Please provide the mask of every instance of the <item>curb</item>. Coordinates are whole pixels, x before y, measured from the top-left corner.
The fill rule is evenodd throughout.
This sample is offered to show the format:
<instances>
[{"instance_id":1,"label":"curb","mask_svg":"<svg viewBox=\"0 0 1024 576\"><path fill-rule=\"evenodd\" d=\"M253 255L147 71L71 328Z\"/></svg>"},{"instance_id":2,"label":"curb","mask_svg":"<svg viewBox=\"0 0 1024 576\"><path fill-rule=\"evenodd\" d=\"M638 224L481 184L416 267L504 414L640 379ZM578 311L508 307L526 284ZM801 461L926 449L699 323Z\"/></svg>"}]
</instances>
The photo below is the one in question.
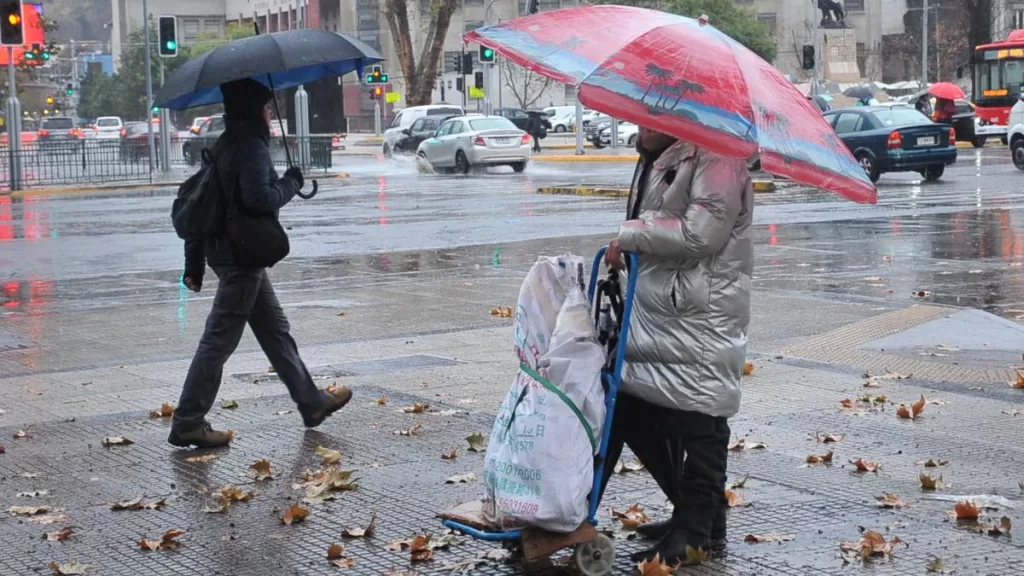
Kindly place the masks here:
<instances>
[{"instance_id":1,"label":"curb","mask_svg":"<svg viewBox=\"0 0 1024 576\"><path fill-rule=\"evenodd\" d=\"M87 186L56 188L45 188L22 190L10 192L0 192L0 196L15 198L58 196L81 194L133 192L134 191L149 191L170 188L178 188L183 182L167 182L165 183L156 183L121 185ZM322 180L348 178L348 173L339 172L320 175L308 179Z\"/></svg>"},{"instance_id":2,"label":"curb","mask_svg":"<svg viewBox=\"0 0 1024 576\"><path fill-rule=\"evenodd\" d=\"M627 198L631 189L627 187L573 185L564 185L560 186L546 186L537 188L537 194L548 195L569 195L589 197L618 198ZM753 192L764 193L775 192L775 180L753 180Z\"/></svg>"},{"instance_id":3,"label":"curb","mask_svg":"<svg viewBox=\"0 0 1024 576\"><path fill-rule=\"evenodd\" d=\"M534 156L530 159L535 162L549 162L554 163L559 162L563 163L576 162L621 162L636 163L638 159L637 155L600 155L540 155Z\"/></svg>"},{"instance_id":4,"label":"curb","mask_svg":"<svg viewBox=\"0 0 1024 576\"><path fill-rule=\"evenodd\" d=\"M991 137L987 139L986 144L981 148L999 147L1003 147L1007 146L1001 143L1000 137ZM968 142L960 141L956 141L956 148L975 148L972 143Z\"/></svg>"},{"instance_id":5,"label":"curb","mask_svg":"<svg viewBox=\"0 0 1024 576\"><path fill-rule=\"evenodd\" d=\"M575 142L571 144L564 144L542 145L542 149L553 150L575 150L576 148ZM584 149L594 149L594 146L588 142L584 144Z\"/></svg>"}]
</instances>

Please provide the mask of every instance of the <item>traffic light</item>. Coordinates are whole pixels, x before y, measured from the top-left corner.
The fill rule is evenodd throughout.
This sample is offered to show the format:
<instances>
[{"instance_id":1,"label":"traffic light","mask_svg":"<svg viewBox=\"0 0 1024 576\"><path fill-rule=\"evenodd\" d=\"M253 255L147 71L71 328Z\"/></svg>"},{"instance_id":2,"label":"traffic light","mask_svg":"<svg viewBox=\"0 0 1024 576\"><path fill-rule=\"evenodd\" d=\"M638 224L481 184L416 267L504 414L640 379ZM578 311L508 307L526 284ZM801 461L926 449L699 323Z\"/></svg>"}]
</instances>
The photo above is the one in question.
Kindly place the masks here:
<instances>
[{"instance_id":1,"label":"traffic light","mask_svg":"<svg viewBox=\"0 0 1024 576\"><path fill-rule=\"evenodd\" d=\"M463 60L462 65L462 74L467 75L473 72L473 62L471 53L463 53L462 56Z\"/></svg>"},{"instance_id":2,"label":"traffic light","mask_svg":"<svg viewBox=\"0 0 1024 576\"><path fill-rule=\"evenodd\" d=\"M49 105L53 105L54 103L54 97L52 96L47 96L45 100L46 104Z\"/></svg>"},{"instance_id":3,"label":"traffic light","mask_svg":"<svg viewBox=\"0 0 1024 576\"><path fill-rule=\"evenodd\" d=\"M538 0L528 0L527 5L527 14L536 14L538 11Z\"/></svg>"},{"instance_id":4,"label":"traffic light","mask_svg":"<svg viewBox=\"0 0 1024 576\"><path fill-rule=\"evenodd\" d=\"M483 46L479 46L479 55L478 59L481 64L488 63L493 63L495 60L495 51L491 48Z\"/></svg>"},{"instance_id":5,"label":"traffic light","mask_svg":"<svg viewBox=\"0 0 1024 576\"><path fill-rule=\"evenodd\" d=\"M20 46L24 44L23 17L22 0L0 0L0 40L0 45Z\"/></svg>"},{"instance_id":6,"label":"traffic light","mask_svg":"<svg viewBox=\"0 0 1024 576\"><path fill-rule=\"evenodd\" d=\"M370 74L369 72L366 77L366 84L385 84L389 82L389 77L387 73L383 72L382 67L378 65L372 67Z\"/></svg>"},{"instance_id":7,"label":"traffic light","mask_svg":"<svg viewBox=\"0 0 1024 576\"><path fill-rule=\"evenodd\" d=\"M377 86L370 89L370 96L371 100L377 100L382 99L383 95L383 87Z\"/></svg>"},{"instance_id":8,"label":"traffic light","mask_svg":"<svg viewBox=\"0 0 1024 576\"><path fill-rule=\"evenodd\" d=\"M461 53L456 53L454 56L454 70L458 73L462 73L462 62L463 58Z\"/></svg>"},{"instance_id":9,"label":"traffic light","mask_svg":"<svg viewBox=\"0 0 1024 576\"><path fill-rule=\"evenodd\" d=\"M34 63L37 61L40 50L40 45L37 43L33 43L30 48L25 50L23 54L23 58L26 63Z\"/></svg>"},{"instance_id":10,"label":"traffic light","mask_svg":"<svg viewBox=\"0 0 1024 576\"><path fill-rule=\"evenodd\" d=\"M813 70L815 67L815 49L813 45L805 44L802 48L802 68L805 70Z\"/></svg>"},{"instance_id":11,"label":"traffic light","mask_svg":"<svg viewBox=\"0 0 1024 576\"><path fill-rule=\"evenodd\" d=\"M74 87L72 83L68 83L66 86L66 94L71 97L74 93Z\"/></svg>"},{"instance_id":12,"label":"traffic light","mask_svg":"<svg viewBox=\"0 0 1024 576\"><path fill-rule=\"evenodd\" d=\"M178 55L176 16L160 16L158 22L158 52L161 57L174 57Z\"/></svg>"},{"instance_id":13,"label":"traffic light","mask_svg":"<svg viewBox=\"0 0 1024 576\"><path fill-rule=\"evenodd\" d=\"M477 71L474 75L474 85L476 89L484 89L484 75L482 71Z\"/></svg>"},{"instance_id":14,"label":"traffic light","mask_svg":"<svg viewBox=\"0 0 1024 576\"><path fill-rule=\"evenodd\" d=\"M460 76L456 78L456 90L460 92L464 92L464 83L463 78L464 77Z\"/></svg>"}]
</instances>

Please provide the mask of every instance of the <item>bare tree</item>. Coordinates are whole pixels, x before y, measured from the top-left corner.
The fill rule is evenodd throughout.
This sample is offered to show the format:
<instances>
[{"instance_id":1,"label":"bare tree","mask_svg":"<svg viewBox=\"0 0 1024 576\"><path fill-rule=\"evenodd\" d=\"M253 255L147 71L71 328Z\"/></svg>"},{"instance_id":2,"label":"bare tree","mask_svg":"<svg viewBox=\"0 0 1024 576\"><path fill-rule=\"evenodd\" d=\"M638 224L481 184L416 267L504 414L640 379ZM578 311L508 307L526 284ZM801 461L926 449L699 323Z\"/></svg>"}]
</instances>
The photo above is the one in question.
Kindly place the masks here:
<instances>
[{"instance_id":1,"label":"bare tree","mask_svg":"<svg viewBox=\"0 0 1024 576\"><path fill-rule=\"evenodd\" d=\"M443 55L444 43L453 14L457 6L457 0L431 0L424 29L425 37L418 59L415 55L415 46L410 27L410 8L408 0L384 0L385 14L395 46L399 63L406 86L406 105L413 106L431 103L437 75Z\"/></svg>"},{"instance_id":2,"label":"bare tree","mask_svg":"<svg viewBox=\"0 0 1024 576\"><path fill-rule=\"evenodd\" d=\"M509 88L520 107L526 110L539 100L552 83L552 79L536 73L512 62L506 58L502 58L501 65L505 85Z\"/></svg>"}]
</instances>

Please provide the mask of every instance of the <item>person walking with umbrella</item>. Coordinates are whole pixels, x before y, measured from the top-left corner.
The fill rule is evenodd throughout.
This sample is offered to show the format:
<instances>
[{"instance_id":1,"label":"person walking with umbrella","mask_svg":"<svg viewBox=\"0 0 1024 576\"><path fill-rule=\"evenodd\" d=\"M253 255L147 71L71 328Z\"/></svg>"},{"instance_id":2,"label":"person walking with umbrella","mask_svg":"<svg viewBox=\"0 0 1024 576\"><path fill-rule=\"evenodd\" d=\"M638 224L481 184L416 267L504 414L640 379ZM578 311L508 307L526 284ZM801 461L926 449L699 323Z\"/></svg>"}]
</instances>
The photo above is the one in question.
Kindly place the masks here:
<instances>
[{"instance_id":1,"label":"person walking with umbrella","mask_svg":"<svg viewBox=\"0 0 1024 576\"><path fill-rule=\"evenodd\" d=\"M622 386L613 422L607 462L617 461L627 443L674 505L671 520L642 526L641 533L661 539L654 547L634 555L636 562L658 557L671 565L686 560L686 547L706 550L723 546L726 534L724 493L730 430L727 420L739 411L740 381L744 363L749 320L753 250L750 232L753 209L752 185L745 160L726 156L642 127L636 143L640 156L629 200L628 218L606 252L606 262L612 267L623 268L622 251L634 251L639 257L638 279Z\"/></svg>"},{"instance_id":2,"label":"person walking with umbrella","mask_svg":"<svg viewBox=\"0 0 1024 576\"><path fill-rule=\"evenodd\" d=\"M345 386L319 390L300 357L288 323L265 268L247 268L240 265L231 241L223 234L212 238L189 240L186 244L186 269L183 281L191 290L200 291L206 260L220 279L204 332L190 366L174 416L168 441L174 446L207 448L225 446L231 441L230 433L213 429L205 419L217 396L225 363L237 347L247 323L295 402L306 426L315 427L348 403L353 393ZM240 201L238 208L251 213L274 214L288 203L305 184L299 167L290 167L280 179L277 175L269 153L271 90L250 78L221 84L226 130L211 150L224 198Z\"/></svg>"}]
</instances>

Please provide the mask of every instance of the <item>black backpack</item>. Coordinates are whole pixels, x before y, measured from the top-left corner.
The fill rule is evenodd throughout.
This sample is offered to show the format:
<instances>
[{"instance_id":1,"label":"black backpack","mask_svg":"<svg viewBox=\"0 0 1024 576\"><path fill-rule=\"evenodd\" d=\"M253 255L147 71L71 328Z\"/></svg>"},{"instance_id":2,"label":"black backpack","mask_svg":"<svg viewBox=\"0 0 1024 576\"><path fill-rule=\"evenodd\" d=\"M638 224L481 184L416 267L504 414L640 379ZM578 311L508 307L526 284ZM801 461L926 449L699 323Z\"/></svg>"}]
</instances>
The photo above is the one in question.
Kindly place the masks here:
<instances>
[{"instance_id":1,"label":"black backpack","mask_svg":"<svg viewBox=\"0 0 1024 576\"><path fill-rule=\"evenodd\" d=\"M172 205L171 217L174 228L179 238L187 240L201 240L218 235L223 228L226 211L220 180L217 173L216 159L211 151L205 148L201 151L202 159L202 168L180 185L177 195Z\"/></svg>"}]
</instances>

